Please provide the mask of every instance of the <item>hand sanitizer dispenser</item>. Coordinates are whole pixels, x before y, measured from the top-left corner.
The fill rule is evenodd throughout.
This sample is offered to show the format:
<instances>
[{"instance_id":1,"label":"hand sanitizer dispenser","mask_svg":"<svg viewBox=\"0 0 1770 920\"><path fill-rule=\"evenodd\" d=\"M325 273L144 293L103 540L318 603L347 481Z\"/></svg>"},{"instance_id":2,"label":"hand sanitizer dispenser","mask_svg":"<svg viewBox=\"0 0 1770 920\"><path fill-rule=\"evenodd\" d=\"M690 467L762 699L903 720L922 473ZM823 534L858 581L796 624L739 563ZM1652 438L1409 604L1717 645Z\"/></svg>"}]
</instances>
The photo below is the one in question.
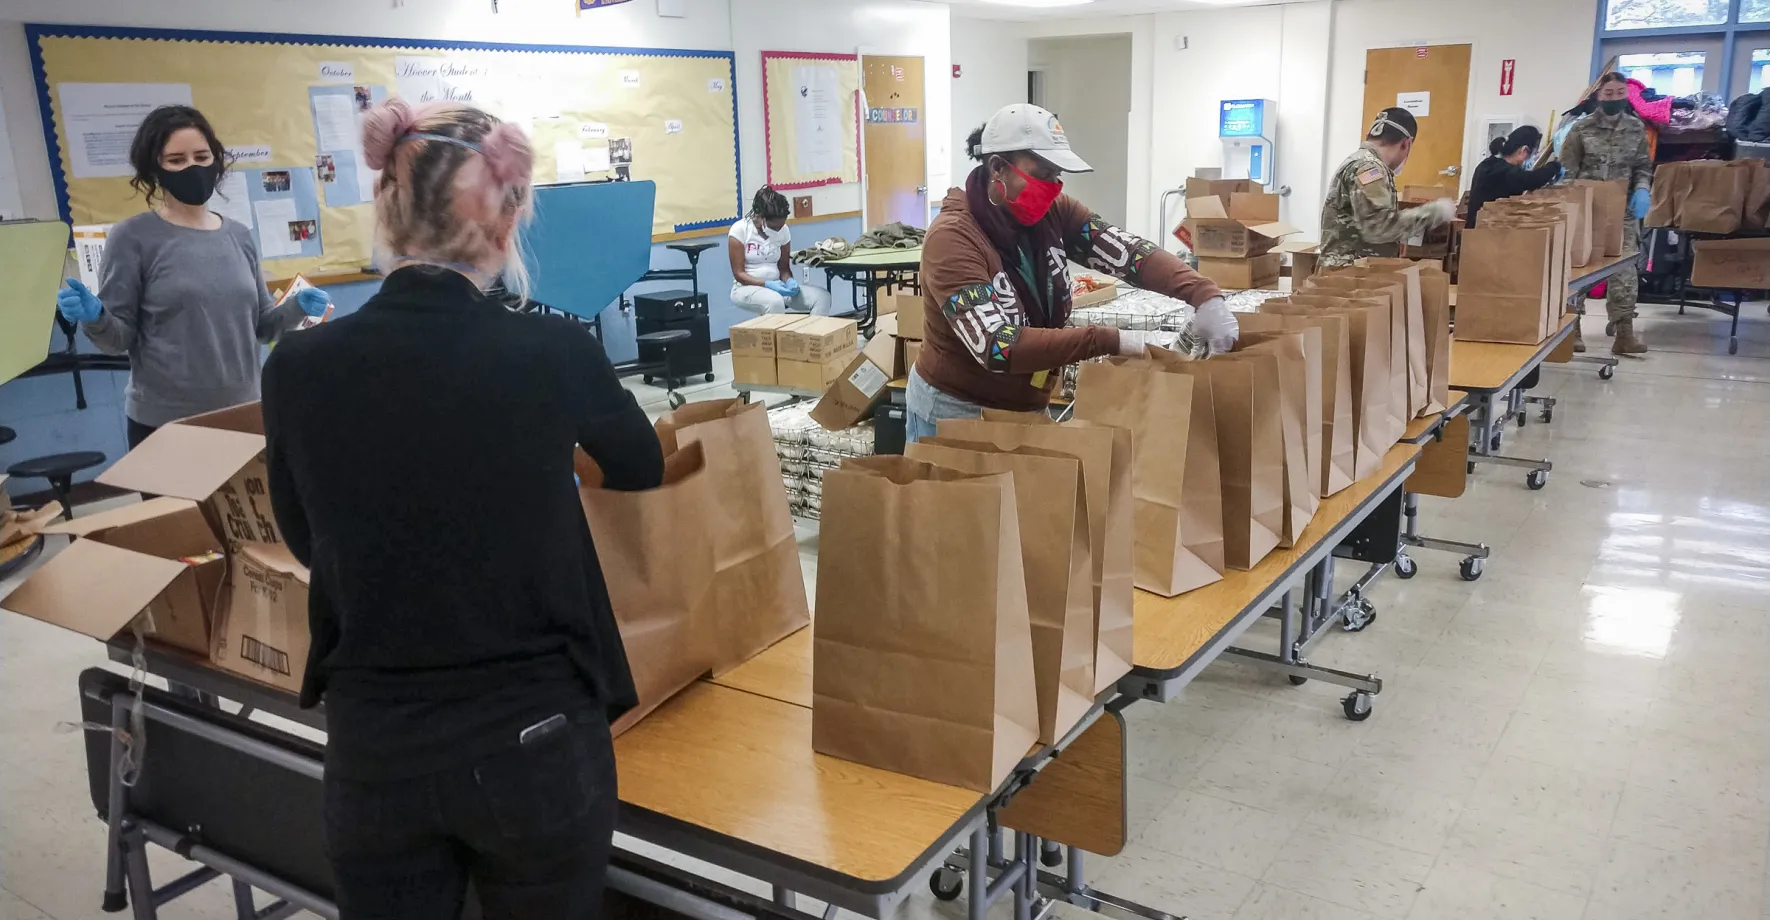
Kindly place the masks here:
<instances>
[{"instance_id":1,"label":"hand sanitizer dispenser","mask_svg":"<svg viewBox=\"0 0 1770 920\"><path fill-rule=\"evenodd\" d=\"M1226 179L1250 179L1270 188L1274 182L1276 118L1276 106L1272 99L1223 100L1220 107L1219 135L1223 145L1222 177Z\"/></svg>"}]
</instances>

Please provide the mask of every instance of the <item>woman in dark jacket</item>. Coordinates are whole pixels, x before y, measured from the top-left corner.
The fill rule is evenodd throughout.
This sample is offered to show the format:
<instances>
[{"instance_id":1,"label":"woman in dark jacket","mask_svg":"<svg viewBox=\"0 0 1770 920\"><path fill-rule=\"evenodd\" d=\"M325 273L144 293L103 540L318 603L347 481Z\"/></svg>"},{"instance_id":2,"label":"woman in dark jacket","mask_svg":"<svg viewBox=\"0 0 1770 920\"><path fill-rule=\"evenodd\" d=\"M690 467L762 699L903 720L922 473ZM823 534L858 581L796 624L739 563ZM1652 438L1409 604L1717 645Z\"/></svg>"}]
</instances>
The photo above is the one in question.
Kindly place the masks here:
<instances>
[{"instance_id":1,"label":"woman in dark jacket","mask_svg":"<svg viewBox=\"0 0 1770 920\"><path fill-rule=\"evenodd\" d=\"M1490 156L1477 165L1472 177L1468 203L1466 227L1472 228L1476 226L1478 212L1487 202L1515 196L1544 187L1556 181L1561 173L1561 164L1553 161L1531 170L1523 167L1540 148L1543 139L1540 129L1527 125L1516 129L1507 138L1495 138L1490 144Z\"/></svg>"},{"instance_id":2,"label":"woman in dark jacket","mask_svg":"<svg viewBox=\"0 0 1770 920\"><path fill-rule=\"evenodd\" d=\"M511 291L525 288L515 230L531 209L532 152L521 131L465 104L433 102L414 109L397 100L365 114L364 159L380 172L375 195L378 249L389 273L379 293L357 313L284 339L263 370L263 404L272 503L290 551L311 570L309 653L301 702L326 704L328 733L325 774L327 845L343 920L457 917L470 878L487 920L559 920L597 916L618 801L609 722L635 703L634 689L600 566L573 482L573 450L580 445L602 469L607 488L637 490L660 485L664 464L658 439L594 337L573 321L511 313L482 290L501 275Z\"/></svg>"}]
</instances>

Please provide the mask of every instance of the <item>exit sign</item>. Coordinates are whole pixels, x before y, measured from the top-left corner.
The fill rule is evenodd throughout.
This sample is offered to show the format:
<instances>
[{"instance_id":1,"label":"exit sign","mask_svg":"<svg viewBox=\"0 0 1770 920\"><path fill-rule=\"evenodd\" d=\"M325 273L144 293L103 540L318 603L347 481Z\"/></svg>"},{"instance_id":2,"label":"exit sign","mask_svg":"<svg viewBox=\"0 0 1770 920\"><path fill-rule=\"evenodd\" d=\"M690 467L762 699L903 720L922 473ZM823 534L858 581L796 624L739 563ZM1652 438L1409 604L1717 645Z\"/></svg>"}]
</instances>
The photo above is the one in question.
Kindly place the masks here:
<instances>
[{"instance_id":1,"label":"exit sign","mask_svg":"<svg viewBox=\"0 0 1770 920\"><path fill-rule=\"evenodd\" d=\"M1515 59L1506 59L1502 61L1500 72L1500 87L1499 94L1503 96L1509 96L1513 94L1514 85Z\"/></svg>"}]
</instances>

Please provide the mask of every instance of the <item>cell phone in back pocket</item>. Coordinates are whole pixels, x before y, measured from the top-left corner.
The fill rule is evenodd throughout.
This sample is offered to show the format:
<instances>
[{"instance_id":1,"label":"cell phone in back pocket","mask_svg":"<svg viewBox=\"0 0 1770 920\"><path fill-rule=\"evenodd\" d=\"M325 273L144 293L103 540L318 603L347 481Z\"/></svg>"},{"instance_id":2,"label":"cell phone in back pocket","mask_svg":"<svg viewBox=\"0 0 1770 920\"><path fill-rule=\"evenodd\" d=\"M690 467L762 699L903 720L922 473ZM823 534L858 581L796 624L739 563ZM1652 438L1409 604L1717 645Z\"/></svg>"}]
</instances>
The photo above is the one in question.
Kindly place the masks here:
<instances>
[{"instance_id":1,"label":"cell phone in back pocket","mask_svg":"<svg viewBox=\"0 0 1770 920\"><path fill-rule=\"evenodd\" d=\"M519 735L519 744L526 746L537 742L565 728L568 724L568 717L562 713L557 713L522 730Z\"/></svg>"}]
</instances>

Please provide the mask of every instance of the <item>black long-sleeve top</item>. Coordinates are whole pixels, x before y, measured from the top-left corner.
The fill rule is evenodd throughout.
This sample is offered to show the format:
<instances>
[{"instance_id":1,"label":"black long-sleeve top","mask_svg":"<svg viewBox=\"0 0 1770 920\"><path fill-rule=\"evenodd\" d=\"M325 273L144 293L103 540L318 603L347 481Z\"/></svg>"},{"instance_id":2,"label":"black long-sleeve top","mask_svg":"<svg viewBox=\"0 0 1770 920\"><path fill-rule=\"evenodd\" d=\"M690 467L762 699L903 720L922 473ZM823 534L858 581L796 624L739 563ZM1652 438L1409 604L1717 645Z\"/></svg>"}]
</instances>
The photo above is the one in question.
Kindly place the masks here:
<instances>
[{"instance_id":1,"label":"black long-sleeve top","mask_svg":"<svg viewBox=\"0 0 1770 920\"><path fill-rule=\"evenodd\" d=\"M1553 160L1531 171L1510 163L1500 156L1490 156L1479 163L1472 175L1467 207L1466 228L1475 228L1479 209L1488 202L1518 195L1545 187L1557 180L1562 166Z\"/></svg>"},{"instance_id":2,"label":"black long-sleeve top","mask_svg":"<svg viewBox=\"0 0 1770 920\"><path fill-rule=\"evenodd\" d=\"M312 639L301 699L306 707L325 699L328 713L328 770L357 779L397 779L468 762L515 743L520 730L558 712L602 708L611 720L637 701L596 551L574 487L572 453L580 444L605 472L607 488L637 490L661 484L662 449L643 411L622 387L596 337L569 319L513 314L485 296L465 276L443 269L410 266L388 275L380 291L356 314L284 338L266 364L262 383L271 497L279 526L293 554L311 570L309 619Z\"/></svg>"}]
</instances>

